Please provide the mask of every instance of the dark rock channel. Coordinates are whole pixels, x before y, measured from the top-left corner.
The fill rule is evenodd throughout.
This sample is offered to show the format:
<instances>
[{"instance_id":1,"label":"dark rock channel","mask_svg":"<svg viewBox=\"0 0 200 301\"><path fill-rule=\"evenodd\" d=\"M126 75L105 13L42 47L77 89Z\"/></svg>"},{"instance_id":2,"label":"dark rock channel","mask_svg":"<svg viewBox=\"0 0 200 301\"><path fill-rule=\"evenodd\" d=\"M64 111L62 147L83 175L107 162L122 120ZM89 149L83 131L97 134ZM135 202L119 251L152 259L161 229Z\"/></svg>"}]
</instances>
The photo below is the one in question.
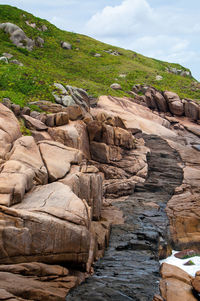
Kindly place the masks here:
<instances>
[{"instance_id":1,"label":"dark rock channel","mask_svg":"<svg viewBox=\"0 0 200 301\"><path fill-rule=\"evenodd\" d=\"M166 204L173 194L175 188L182 183L183 173L182 169L179 164L181 160L177 152L170 147L166 141L157 136L151 135L144 135L146 146L150 148L151 152L148 158L148 177L145 183L136 185L135 193L125 200L115 203L118 208L123 211L125 223L122 225L114 225L112 229L109 246L103 258L95 264L95 274L89 278L81 285L70 292L66 299L68 301L103 301L107 300L120 301L126 301L130 300L139 301L152 301L154 294L159 292L159 255L166 254L169 239L168 226L168 220L165 211Z\"/></svg>"}]
</instances>

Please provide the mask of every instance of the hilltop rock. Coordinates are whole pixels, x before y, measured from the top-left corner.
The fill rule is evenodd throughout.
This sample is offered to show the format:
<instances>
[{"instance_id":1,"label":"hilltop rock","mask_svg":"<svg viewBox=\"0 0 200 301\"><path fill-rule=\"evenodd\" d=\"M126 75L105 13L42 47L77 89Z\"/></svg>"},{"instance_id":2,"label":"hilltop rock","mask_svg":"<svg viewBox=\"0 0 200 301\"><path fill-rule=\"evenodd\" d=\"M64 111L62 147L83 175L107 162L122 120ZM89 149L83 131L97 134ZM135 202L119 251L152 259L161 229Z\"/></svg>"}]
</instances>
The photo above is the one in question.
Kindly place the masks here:
<instances>
[{"instance_id":1,"label":"hilltop rock","mask_svg":"<svg viewBox=\"0 0 200 301\"><path fill-rule=\"evenodd\" d=\"M68 85L65 87L62 85L58 83L56 83L54 84L55 88L60 92L58 94L56 91L52 93L57 103L61 104L66 107L70 106L74 106L76 105L81 106L84 110L89 111L89 105L90 107L89 101L89 97L86 91L80 88L73 87Z\"/></svg>"},{"instance_id":2,"label":"hilltop rock","mask_svg":"<svg viewBox=\"0 0 200 301\"><path fill-rule=\"evenodd\" d=\"M71 50L72 49L72 45L70 43L61 41L61 47L64 49Z\"/></svg>"},{"instance_id":3,"label":"hilltop rock","mask_svg":"<svg viewBox=\"0 0 200 301\"><path fill-rule=\"evenodd\" d=\"M109 87L115 90L122 90L122 89L121 85L117 83L114 83Z\"/></svg>"},{"instance_id":4,"label":"hilltop rock","mask_svg":"<svg viewBox=\"0 0 200 301\"><path fill-rule=\"evenodd\" d=\"M10 36L10 39L16 46L21 48L25 48L29 50L32 50L35 44L35 42L26 36L23 30L18 26L14 24L8 22L6 23L1 23L0 25L0 29L3 29L6 34L7 32ZM24 45L25 43L25 47Z\"/></svg>"}]
</instances>

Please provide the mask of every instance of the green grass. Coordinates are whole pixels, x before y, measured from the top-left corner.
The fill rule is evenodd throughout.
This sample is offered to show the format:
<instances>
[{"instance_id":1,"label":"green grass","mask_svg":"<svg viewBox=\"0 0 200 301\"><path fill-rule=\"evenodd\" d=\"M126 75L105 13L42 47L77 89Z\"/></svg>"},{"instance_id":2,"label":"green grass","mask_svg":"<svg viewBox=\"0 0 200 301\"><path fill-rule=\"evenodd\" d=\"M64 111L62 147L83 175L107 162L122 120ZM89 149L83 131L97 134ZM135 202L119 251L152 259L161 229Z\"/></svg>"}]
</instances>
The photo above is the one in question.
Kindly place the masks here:
<instances>
[{"instance_id":1,"label":"green grass","mask_svg":"<svg viewBox=\"0 0 200 301\"><path fill-rule=\"evenodd\" d=\"M10 64L0 63L0 100L4 97L9 97L11 101L22 106L26 105L28 102L36 100L47 100L54 101L52 96L53 84L55 82L77 86L87 90L89 94L95 97L107 94L115 96L128 96L126 92L130 90L134 84L142 84L151 85L161 90L170 90L179 94L182 98L187 97L200 100L200 91L192 91L192 84L195 80L191 78L167 73L165 67L172 67L189 70L177 64L172 64L154 59L145 57L130 50L126 50L103 43L89 37L71 32L67 32L59 29L45 20L39 19L28 13L14 7L6 5L0 5L0 22L10 22L16 24L21 27L29 38L42 37L45 41L44 48L35 48L30 52L25 49L18 48L9 40L9 36L0 29L0 56L5 52L11 53L16 59L23 63L23 67ZM42 32L29 26L24 22L27 20L31 23L35 23L40 29L42 25L46 25L48 29L46 32ZM60 41L66 41L72 44L72 50L65 50L61 48ZM118 82L122 87L123 91L115 91L109 88L113 82ZM109 49L116 50L123 54L119 56L112 56L104 51ZM156 75L163 75L163 80L159 82L155 80ZM126 78L118 77L122 73L127 74ZM102 57L94 57L94 53L100 53Z\"/></svg>"}]
</instances>

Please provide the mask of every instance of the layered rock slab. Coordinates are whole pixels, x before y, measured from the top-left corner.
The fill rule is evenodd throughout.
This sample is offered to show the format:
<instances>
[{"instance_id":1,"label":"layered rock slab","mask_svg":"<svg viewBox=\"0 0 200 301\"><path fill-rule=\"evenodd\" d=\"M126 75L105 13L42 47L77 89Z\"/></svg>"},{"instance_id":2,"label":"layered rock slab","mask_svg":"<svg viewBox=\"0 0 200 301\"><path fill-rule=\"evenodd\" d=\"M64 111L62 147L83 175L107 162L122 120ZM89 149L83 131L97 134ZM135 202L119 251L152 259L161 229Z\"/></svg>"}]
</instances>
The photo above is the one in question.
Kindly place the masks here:
<instances>
[{"instance_id":1,"label":"layered rock slab","mask_svg":"<svg viewBox=\"0 0 200 301\"><path fill-rule=\"evenodd\" d=\"M3 206L0 207L1 215L1 252L0 263L16 263L23 262L40 261L52 263L63 262L73 262L86 264L87 263L90 246L91 235L89 231L90 219L90 213L86 202L82 201L73 193L69 187L61 183L53 183L37 187L26 195L22 203L16 205L11 208L7 208Z\"/></svg>"}]
</instances>

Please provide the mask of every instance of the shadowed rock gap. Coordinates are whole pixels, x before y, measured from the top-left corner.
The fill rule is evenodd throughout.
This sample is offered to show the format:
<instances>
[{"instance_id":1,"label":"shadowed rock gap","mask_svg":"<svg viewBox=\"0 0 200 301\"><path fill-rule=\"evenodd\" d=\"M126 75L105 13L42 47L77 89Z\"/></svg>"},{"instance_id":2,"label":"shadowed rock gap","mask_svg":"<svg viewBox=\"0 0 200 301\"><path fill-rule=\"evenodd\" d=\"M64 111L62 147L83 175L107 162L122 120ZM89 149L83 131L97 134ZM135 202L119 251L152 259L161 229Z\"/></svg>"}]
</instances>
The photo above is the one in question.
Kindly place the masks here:
<instances>
[{"instance_id":1,"label":"shadowed rock gap","mask_svg":"<svg viewBox=\"0 0 200 301\"><path fill-rule=\"evenodd\" d=\"M175 187L179 186L182 182L183 176L183 172L179 164L181 160L177 152L170 147L166 141L155 135L144 135L146 146L150 148L151 152L148 158L148 177L145 183L136 185L135 193L123 201L115 203L118 208L123 211L125 223L122 225L114 225L112 228L109 247L105 254L104 258L95 264L95 274L79 287L73 290L66 298L67 301L101 301L105 300L126 301L130 300L139 301L143 301L152 300L155 293L159 292L159 256L165 256L167 251L169 238L168 227L168 220L165 211L166 204L173 194Z\"/></svg>"}]
</instances>

